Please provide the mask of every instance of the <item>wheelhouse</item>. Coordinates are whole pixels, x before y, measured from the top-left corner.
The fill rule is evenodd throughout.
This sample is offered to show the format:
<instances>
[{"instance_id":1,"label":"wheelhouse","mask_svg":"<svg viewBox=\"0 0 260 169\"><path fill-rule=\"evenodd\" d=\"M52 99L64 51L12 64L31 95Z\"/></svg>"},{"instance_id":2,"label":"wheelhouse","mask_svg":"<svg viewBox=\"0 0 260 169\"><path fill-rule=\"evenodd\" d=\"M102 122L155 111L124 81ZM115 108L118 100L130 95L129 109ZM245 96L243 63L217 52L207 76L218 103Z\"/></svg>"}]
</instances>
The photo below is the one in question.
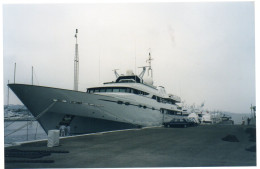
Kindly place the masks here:
<instances>
[{"instance_id":1,"label":"wheelhouse","mask_svg":"<svg viewBox=\"0 0 260 169\"><path fill-rule=\"evenodd\" d=\"M134 75L132 76L120 76L116 79L116 83L143 83L143 80L138 77L139 76Z\"/></svg>"}]
</instances>

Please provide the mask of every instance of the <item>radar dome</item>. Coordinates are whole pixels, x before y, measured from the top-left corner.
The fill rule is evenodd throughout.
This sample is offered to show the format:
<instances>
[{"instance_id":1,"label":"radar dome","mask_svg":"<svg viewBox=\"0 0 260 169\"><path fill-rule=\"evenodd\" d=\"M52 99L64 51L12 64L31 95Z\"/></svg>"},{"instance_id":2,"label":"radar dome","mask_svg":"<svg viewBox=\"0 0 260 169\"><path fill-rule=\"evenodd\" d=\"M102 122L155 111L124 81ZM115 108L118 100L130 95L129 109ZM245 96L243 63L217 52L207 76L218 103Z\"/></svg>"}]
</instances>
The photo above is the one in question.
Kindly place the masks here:
<instances>
[{"instance_id":1,"label":"radar dome","mask_svg":"<svg viewBox=\"0 0 260 169\"><path fill-rule=\"evenodd\" d=\"M130 69L126 71L126 75L129 76L134 75L133 70L130 70Z\"/></svg>"},{"instance_id":2,"label":"radar dome","mask_svg":"<svg viewBox=\"0 0 260 169\"><path fill-rule=\"evenodd\" d=\"M153 79L150 77L144 77L143 80L144 83L149 85L153 85Z\"/></svg>"},{"instance_id":3,"label":"radar dome","mask_svg":"<svg viewBox=\"0 0 260 169\"><path fill-rule=\"evenodd\" d=\"M167 95L164 87L162 86L158 86L157 88L160 94L162 95L166 95L167 98Z\"/></svg>"}]
</instances>

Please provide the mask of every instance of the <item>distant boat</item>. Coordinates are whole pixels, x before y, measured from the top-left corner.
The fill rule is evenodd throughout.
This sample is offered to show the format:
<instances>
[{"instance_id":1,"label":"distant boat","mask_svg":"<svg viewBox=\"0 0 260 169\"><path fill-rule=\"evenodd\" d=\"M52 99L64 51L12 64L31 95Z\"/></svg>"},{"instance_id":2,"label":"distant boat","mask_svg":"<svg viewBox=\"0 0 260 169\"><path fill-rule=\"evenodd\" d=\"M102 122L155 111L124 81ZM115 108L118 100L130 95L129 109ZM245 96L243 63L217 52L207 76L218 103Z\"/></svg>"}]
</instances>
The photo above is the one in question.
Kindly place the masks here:
<instances>
[{"instance_id":1,"label":"distant boat","mask_svg":"<svg viewBox=\"0 0 260 169\"><path fill-rule=\"evenodd\" d=\"M212 124L213 123L212 120L211 114L208 112L203 112L202 114L201 123L205 123Z\"/></svg>"}]
</instances>

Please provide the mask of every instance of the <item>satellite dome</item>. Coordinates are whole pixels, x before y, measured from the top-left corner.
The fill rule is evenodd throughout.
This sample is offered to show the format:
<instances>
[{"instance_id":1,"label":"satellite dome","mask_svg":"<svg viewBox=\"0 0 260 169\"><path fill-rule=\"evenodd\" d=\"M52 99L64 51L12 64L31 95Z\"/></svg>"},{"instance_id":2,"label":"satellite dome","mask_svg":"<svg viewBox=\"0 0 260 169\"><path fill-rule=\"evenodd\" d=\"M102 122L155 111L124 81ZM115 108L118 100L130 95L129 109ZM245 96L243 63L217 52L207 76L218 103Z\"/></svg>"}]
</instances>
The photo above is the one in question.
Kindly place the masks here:
<instances>
[{"instance_id":1,"label":"satellite dome","mask_svg":"<svg viewBox=\"0 0 260 169\"><path fill-rule=\"evenodd\" d=\"M158 90L161 95L165 95L165 97L168 97L168 95L167 95L164 87L162 86L158 86L157 88Z\"/></svg>"},{"instance_id":2,"label":"satellite dome","mask_svg":"<svg viewBox=\"0 0 260 169\"><path fill-rule=\"evenodd\" d=\"M126 75L129 76L134 75L133 70L130 70L130 69L126 71Z\"/></svg>"},{"instance_id":3,"label":"satellite dome","mask_svg":"<svg viewBox=\"0 0 260 169\"><path fill-rule=\"evenodd\" d=\"M143 81L144 83L149 85L153 85L153 79L150 77L143 77Z\"/></svg>"}]
</instances>

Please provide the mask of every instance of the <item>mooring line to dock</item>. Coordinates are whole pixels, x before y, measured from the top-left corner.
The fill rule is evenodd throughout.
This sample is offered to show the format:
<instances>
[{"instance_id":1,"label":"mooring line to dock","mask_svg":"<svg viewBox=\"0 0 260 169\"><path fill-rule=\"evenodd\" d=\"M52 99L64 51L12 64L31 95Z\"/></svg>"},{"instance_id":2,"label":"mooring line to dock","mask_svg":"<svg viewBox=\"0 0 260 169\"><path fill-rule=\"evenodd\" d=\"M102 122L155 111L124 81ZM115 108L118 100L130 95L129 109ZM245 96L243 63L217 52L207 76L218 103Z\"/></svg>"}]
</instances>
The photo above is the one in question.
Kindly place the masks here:
<instances>
[{"instance_id":1,"label":"mooring line to dock","mask_svg":"<svg viewBox=\"0 0 260 169\"><path fill-rule=\"evenodd\" d=\"M37 120L51 108L53 107L56 102L54 102L49 105L49 106L36 116L35 120ZM6 137L22 129L27 126L32 124L33 121L31 120L30 122L22 126L10 133L5 135L4 137Z\"/></svg>"}]
</instances>

